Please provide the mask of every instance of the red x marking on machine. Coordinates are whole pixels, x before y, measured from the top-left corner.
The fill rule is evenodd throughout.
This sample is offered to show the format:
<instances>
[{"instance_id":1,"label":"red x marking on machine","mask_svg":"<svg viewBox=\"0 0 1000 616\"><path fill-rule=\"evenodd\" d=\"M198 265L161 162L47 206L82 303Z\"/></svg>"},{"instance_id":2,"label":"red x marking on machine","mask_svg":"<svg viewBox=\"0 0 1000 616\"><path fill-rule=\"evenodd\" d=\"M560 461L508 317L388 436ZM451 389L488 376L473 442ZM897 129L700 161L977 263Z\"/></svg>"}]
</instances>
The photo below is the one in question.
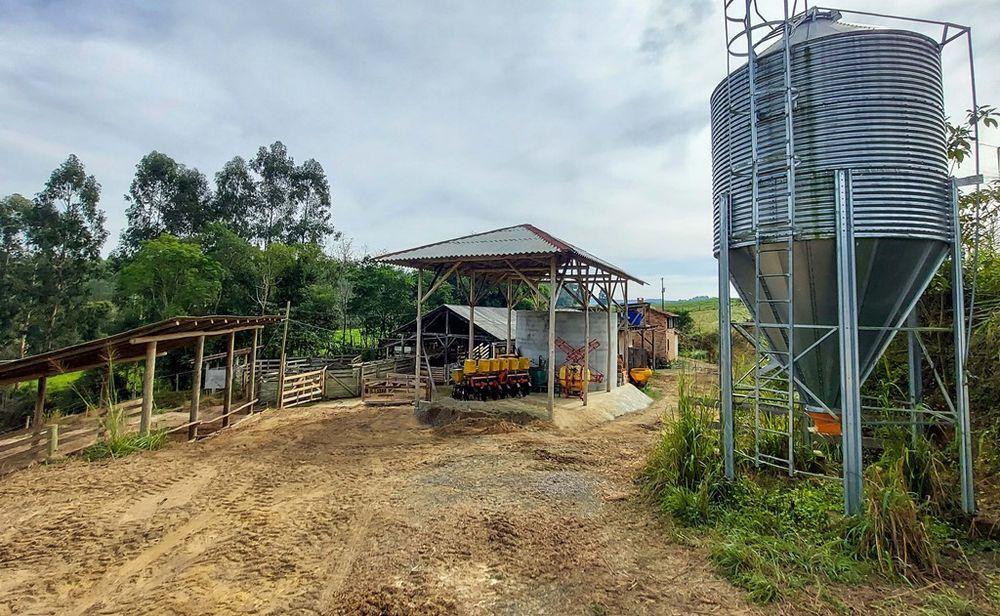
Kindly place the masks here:
<instances>
[{"instance_id":1,"label":"red x marking on machine","mask_svg":"<svg viewBox=\"0 0 1000 616\"><path fill-rule=\"evenodd\" d=\"M584 346L574 347L561 338L556 337L555 341L557 348L565 353L567 363L582 363L584 356ZM604 374L590 366L591 381L599 383L603 382ZM596 339L592 339L589 344L589 350L593 351L600 347L600 342Z\"/></svg>"}]
</instances>

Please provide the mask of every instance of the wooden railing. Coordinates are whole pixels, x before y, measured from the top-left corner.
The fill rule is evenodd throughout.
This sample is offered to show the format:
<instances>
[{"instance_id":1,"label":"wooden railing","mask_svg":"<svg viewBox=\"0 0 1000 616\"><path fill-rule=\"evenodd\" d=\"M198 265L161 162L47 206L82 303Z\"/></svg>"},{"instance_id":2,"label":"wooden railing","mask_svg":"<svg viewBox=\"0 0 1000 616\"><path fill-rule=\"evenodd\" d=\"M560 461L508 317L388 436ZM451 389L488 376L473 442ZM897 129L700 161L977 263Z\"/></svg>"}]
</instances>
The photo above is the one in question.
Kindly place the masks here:
<instances>
[{"instance_id":1,"label":"wooden railing","mask_svg":"<svg viewBox=\"0 0 1000 616\"><path fill-rule=\"evenodd\" d=\"M71 455L89 447L99 441L103 436L105 421L108 415L107 409L101 409L87 416L70 416L62 418L63 423L51 423L45 426L32 427L0 436L0 474L23 468L34 462L50 459L57 455ZM138 426L138 418L141 414L141 400L136 399L117 405L114 410L122 413L122 420L125 429Z\"/></svg>"}]
</instances>

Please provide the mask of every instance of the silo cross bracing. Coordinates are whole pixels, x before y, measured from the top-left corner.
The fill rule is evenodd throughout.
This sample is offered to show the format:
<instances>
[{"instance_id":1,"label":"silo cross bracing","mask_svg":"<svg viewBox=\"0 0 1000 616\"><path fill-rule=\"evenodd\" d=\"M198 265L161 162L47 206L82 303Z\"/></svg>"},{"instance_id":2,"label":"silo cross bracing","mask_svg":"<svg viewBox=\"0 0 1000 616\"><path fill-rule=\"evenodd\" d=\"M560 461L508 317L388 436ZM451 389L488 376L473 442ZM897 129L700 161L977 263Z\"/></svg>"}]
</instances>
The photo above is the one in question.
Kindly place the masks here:
<instances>
[{"instance_id":1,"label":"silo cross bracing","mask_svg":"<svg viewBox=\"0 0 1000 616\"><path fill-rule=\"evenodd\" d=\"M940 45L929 37L907 30L860 27L840 22L838 13L812 11L796 22L788 37L794 147L794 225L785 226L788 180L786 169L785 45L781 40L758 54L755 64L757 171L752 173L749 70L746 64L717 86L711 98L716 257L719 250L719 203L728 202L730 232L727 239L731 280L759 323L795 324L792 355L799 394L807 404L823 404L838 413L841 403L839 341L835 335L818 342L830 329L809 326L838 327L838 289L835 172L850 170L856 262L859 366L862 378L867 376L948 253L953 234L946 147ZM789 328L761 328L771 349L787 353ZM781 251L791 235L792 284L787 283L788 260ZM758 199L752 198L755 174Z\"/></svg>"}]
</instances>

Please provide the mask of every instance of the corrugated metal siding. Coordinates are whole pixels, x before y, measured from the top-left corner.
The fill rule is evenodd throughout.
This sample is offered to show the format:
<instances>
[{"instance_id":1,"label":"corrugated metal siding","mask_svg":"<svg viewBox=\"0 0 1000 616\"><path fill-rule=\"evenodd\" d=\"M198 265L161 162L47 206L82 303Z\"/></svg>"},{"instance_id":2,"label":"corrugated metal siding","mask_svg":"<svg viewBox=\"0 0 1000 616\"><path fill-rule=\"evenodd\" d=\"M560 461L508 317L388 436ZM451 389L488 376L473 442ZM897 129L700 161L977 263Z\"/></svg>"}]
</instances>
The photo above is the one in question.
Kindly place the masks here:
<instances>
[{"instance_id":1,"label":"corrugated metal siding","mask_svg":"<svg viewBox=\"0 0 1000 616\"><path fill-rule=\"evenodd\" d=\"M802 237L833 237L835 229L833 171L840 169L852 169L856 237L898 237L949 241L951 230L940 52L936 42L918 33L888 30L837 34L798 44L792 48L793 84L798 93L794 113L795 150L798 157L795 188L796 230ZM713 184L715 211L715 248L718 252L718 199L727 192L732 198L731 247L753 244L751 184L748 170L751 156L749 119L730 110L725 79L712 96ZM764 96L759 104L758 155L764 160L757 207L762 226L784 220L787 184L782 166L786 138L780 96ZM762 57L758 69L758 88L781 91L783 52ZM733 109L749 108L748 74L745 66L730 77Z\"/></svg>"},{"instance_id":2,"label":"corrugated metal siding","mask_svg":"<svg viewBox=\"0 0 1000 616\"><path fill-rule=\"evenodd\" d=\"M449 259L473 259L487 257L512 257L532 255L573 254L594 265L607 271L643 284L642 281L626 273L620 268L600 259L588 252L551 235L529 224L524 224L462 237L403 251L391 253L377 257L382 261L407 266L416 267L420 261L437 261Z\"/></svg>"}]
</instances>

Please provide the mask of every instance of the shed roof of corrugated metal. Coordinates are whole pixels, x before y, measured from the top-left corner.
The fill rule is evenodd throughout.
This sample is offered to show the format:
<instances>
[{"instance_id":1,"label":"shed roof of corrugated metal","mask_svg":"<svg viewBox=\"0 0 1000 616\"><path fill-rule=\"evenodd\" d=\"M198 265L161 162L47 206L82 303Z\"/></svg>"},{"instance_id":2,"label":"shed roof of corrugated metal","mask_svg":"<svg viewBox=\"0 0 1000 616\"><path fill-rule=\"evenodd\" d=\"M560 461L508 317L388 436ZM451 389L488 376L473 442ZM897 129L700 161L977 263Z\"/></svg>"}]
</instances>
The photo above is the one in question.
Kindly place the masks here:
<instances>
[{"instance_id":1,"label":"shed roof of corrugated metal","mask_svg":"<svg viewBox=\"0 0 1000 616\"><path fill-rule=\"evenodd\" d=\"M544 256L556 254L568 254L577 256L603 269L634 281L642 283L638 278L580 248L562 240L528 223L460 237L379 256L378 260L403 266L414 267L423 263L440 262L448 260L474 260L478 258Z\"/></svg>"},{"instance_id":2,"label":"shed roof of corrugated metal","mask_svg":"<svg viewBox=\"0 0 1000 616\"><path fill-rule=\"evenodd\" d=\"M506 339L507 317L507 308L497 307L477 306L475 310L475 325L501 341ZM470 318L469 305L462 305L444 304L446 308L466 321ZM511 318L511 332L512 338L516 338L516 319Z\"/></svg>"}]
</instances>

